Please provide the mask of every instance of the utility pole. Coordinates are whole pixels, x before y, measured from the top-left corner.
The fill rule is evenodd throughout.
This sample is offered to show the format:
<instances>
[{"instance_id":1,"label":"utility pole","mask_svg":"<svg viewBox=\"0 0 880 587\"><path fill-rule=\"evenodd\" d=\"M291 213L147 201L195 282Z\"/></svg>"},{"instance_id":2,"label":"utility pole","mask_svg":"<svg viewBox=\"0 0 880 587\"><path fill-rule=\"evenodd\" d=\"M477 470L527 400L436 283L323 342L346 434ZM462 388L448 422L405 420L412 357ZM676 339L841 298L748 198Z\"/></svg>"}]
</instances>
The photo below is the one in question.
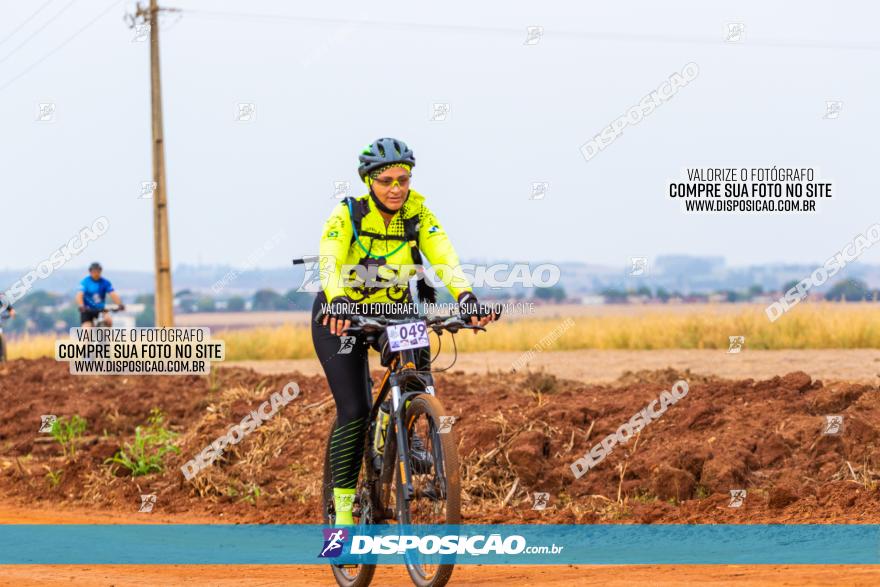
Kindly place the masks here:
<instances>
[{"instance_id":1,"label":"utility pole","mask_svg":"<svg viewBox=\"0 0 880 587\"><path fill-rule=\"evenodd\" d=\"M150 0L148 8L138 4L134 15L127 17L130 27L147 25L149 29L150 47L152 125L152 144L153 180L155 187L153 194L153 216L155 259L155 326L160 327L172 327L174 323L167 202L167 191L163 127L159 43L158 7L157 0Z\"/></svg>"}]
</instances>

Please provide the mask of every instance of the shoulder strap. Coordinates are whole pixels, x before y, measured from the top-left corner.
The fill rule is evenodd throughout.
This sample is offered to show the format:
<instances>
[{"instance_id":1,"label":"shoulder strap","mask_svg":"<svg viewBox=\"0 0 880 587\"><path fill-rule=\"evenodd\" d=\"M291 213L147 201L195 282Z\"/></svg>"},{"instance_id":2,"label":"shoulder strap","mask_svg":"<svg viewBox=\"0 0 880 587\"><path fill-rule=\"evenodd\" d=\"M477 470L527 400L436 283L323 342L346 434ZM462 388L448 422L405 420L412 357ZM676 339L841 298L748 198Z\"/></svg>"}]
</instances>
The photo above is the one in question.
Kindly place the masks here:
<instances>
[{"instance_id":1,"label":"shoulder strap","mask_svg":"<svg viewBox=\"0 0 880 587\"><path fill-rule=\"evenodd\" d=\"M420 224L418 215L403 220L405 237L407 241L415 241L417 246L419 235Z\"/></svg>"},{"instance_id":2,"label":"shoulder strap","mask_svg":"<svg viewBox=\"0 0 880 587\"><path fill-rule=\"evenodd\" d=\"M413 260L416 265L423 266L423 261L419 247L420 216L418 214L404 220L405 237L411 248ZM429 284L426 278L423 276L417 282L417 293L421 302L436 303L436 291L434 287Z\"/></svg>"},{"instance_id":3,"label":"shoulder strap","mask_svg":"<svg viewBox=\"0 0 880 587\"><path fill-rule=\"evenodd\" d=\"M365 236L377 240L400 241L408 241L417 240L419 227L418 216L404 220L404 226L405 232L404 236L391 235L362 230L361 226L363 218L369 209L369 203L365 200L358 200L352 197L348 197L343 200L343 204L347 206L354 230L353 231L351 242L354 243L359 236Z\"/></svg>"},{"instance_id":4,"label":"shoulder strap","mask_svg":"<svg viewBox=\"0 0 880 587\"><path fill-rule=\"evenodd\" d=\"M359 201L350 196L344 199L343 203L348 209L353 228L352 241L353 242L361 231L361 225L364 213Z\"/></svg>"},{"instance_id":5,"label":"shoulder strap","mask_svg":"<svg viewBox=\"0 0 880 587\"><path fill-rule=\"evenodd\" d=\"M420 219L418 214L412 217L404 219L404 237L392 235L386 235L369 232L362 232L361 227L362 219L366 212L363 205L368 209L370 203L359 201L352 197L348 197L343 200L343 204L349 209L349 213L353 228L353 232L351 242L353 243L362 235L385 240L402 240L408 242L411 248L414 263L421 266L423 262L418 246L420 225ZM436 290L423 278L417 281L417 291L421 302L436 302Z\"/></svg>"}]
</instances>

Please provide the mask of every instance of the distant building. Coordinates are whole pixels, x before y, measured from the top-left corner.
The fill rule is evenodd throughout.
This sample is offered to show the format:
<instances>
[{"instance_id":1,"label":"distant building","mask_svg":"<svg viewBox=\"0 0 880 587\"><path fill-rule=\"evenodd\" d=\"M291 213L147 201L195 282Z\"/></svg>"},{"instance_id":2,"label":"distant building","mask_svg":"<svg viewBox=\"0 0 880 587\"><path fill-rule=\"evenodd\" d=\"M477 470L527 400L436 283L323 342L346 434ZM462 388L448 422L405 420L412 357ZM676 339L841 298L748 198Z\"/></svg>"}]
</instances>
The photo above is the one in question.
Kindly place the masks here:
<instances>
[{"instance_id":1,"label":"distant building","mask_svg":"<svg viewBox=\"0 0 880 587\"><path fill-rule=\"evenodd\" d=\"M605 298L600 295L588 295L581 297L581 304L586 305L601 305L605 303Z\"/></svg>"},{"instance_id":2,"label":"distant building","mask_svg":"<svg viewBox=\"0 0 880 587\"><path fill-rule=\"evenodd\" d=\"M686 255L660 255L655 262L655 269L660 273L669 275L672 274L682 275L707 276L716 275L721 276L724 270L725 262L723 257L698 257Z\"/></svg>"},{"instance_id":3,"label":"distant building","mask_svg":"<svg viewBox=\"0 0 880 587\"><path fill-rule=\"evenodd\" d=\"M628 295L626 298L626 302L630 304L640 305L648 303L652 300L649 296L641 295Z\"/></svg>"}]
</instances>

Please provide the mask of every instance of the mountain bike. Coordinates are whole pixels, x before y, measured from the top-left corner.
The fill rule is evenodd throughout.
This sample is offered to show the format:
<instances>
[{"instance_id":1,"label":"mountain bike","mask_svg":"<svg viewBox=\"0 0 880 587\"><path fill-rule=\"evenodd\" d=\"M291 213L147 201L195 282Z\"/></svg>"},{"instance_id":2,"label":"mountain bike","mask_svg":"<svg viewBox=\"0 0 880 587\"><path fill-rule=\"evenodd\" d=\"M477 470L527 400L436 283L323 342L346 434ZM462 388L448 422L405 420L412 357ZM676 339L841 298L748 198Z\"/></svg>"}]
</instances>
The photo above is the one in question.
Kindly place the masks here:
<instances>
[{"instance_id":1,"label":"mountain bike","mask_svg":"<svg viewBox=\"0 0 880 587\"><path fill-rule=\"evenodd\" d=\"M375 398L371 396L373 383L366 369L371 423L366 432L363 472L356 491L352 512L358 527L374 524L459 524L461 493L457 437L446 412L436 395L431 371L417 371L416 351L428 344L393 351L389 340L416 337L425 342L430 330L439 336L445 331L453 335L461 329L486 330L480 326L467 324L460 316L398 319L355 315L346 334L364 333L367 344L378 345L382 356L382 365L387 367ZM453 571L454 564L434 564L435 556L407 555L406 564L411 579L418 587L439 587L446 584ZM375 565L357 564L331 566L336 582L343 587L364 587L369 585L375 572ZM334 525L335 509L330 461L330 438L336 425L335 419L331 426L326 447L323 480L323 517L326 525ZM373 450L379 412L390 396L391 401L384 445L379 455ZM419 434L429 459L418 463L413 462L410 446L414 434Z\"/></svg>"},{"instance_id":2,"label":"mountain bike","mask_svg":"<svg viewBox=\"0 0 880 587\"><path fill-rule=\"evenodd\" d=\"M119 312L124 310L124 306L106 306L96 317L92 318L91 322L93 327L99 328L103 327L107 327L106 316L109 313L114 313Z\"/></svg>"}]
</instances>

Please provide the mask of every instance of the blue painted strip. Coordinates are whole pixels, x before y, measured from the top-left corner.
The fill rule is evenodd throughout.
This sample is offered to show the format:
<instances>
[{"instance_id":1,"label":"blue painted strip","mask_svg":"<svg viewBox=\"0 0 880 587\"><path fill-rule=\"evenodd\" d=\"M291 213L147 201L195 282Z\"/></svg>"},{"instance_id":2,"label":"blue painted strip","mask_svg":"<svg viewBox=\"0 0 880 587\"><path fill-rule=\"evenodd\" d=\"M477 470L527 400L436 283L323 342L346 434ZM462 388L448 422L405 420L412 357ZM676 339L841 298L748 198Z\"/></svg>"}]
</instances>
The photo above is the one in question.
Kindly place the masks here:
<instances>
[{"instance_id":1,"label":"blue painted strip","mask_svg":"<svg viewBox=\"0 0 880 587\"><path fill-rule=\"evenodd\" d=\"M434 564L444 562L459 564L596 564L617 565L650 564L880 564L880 525L539 525L379 526L350 528L345 536L329 536L335 530L317 525L150 525L28 525L0 525L0 564L322 564L348 562L404 563L404 556L396 549L403 541L386 537L410 534L409 543L438 548L445 546L455 555L417 554L417 546L406 550L408 557L419 557ZM463 536L476 549L506 545L512 548L547 547L548 552L529 552L469 554L453 537ZM353 545L373 554L351 554ZM328 554L339 556L318 557L329 546Z\"/></svg>"}]
</instances>

